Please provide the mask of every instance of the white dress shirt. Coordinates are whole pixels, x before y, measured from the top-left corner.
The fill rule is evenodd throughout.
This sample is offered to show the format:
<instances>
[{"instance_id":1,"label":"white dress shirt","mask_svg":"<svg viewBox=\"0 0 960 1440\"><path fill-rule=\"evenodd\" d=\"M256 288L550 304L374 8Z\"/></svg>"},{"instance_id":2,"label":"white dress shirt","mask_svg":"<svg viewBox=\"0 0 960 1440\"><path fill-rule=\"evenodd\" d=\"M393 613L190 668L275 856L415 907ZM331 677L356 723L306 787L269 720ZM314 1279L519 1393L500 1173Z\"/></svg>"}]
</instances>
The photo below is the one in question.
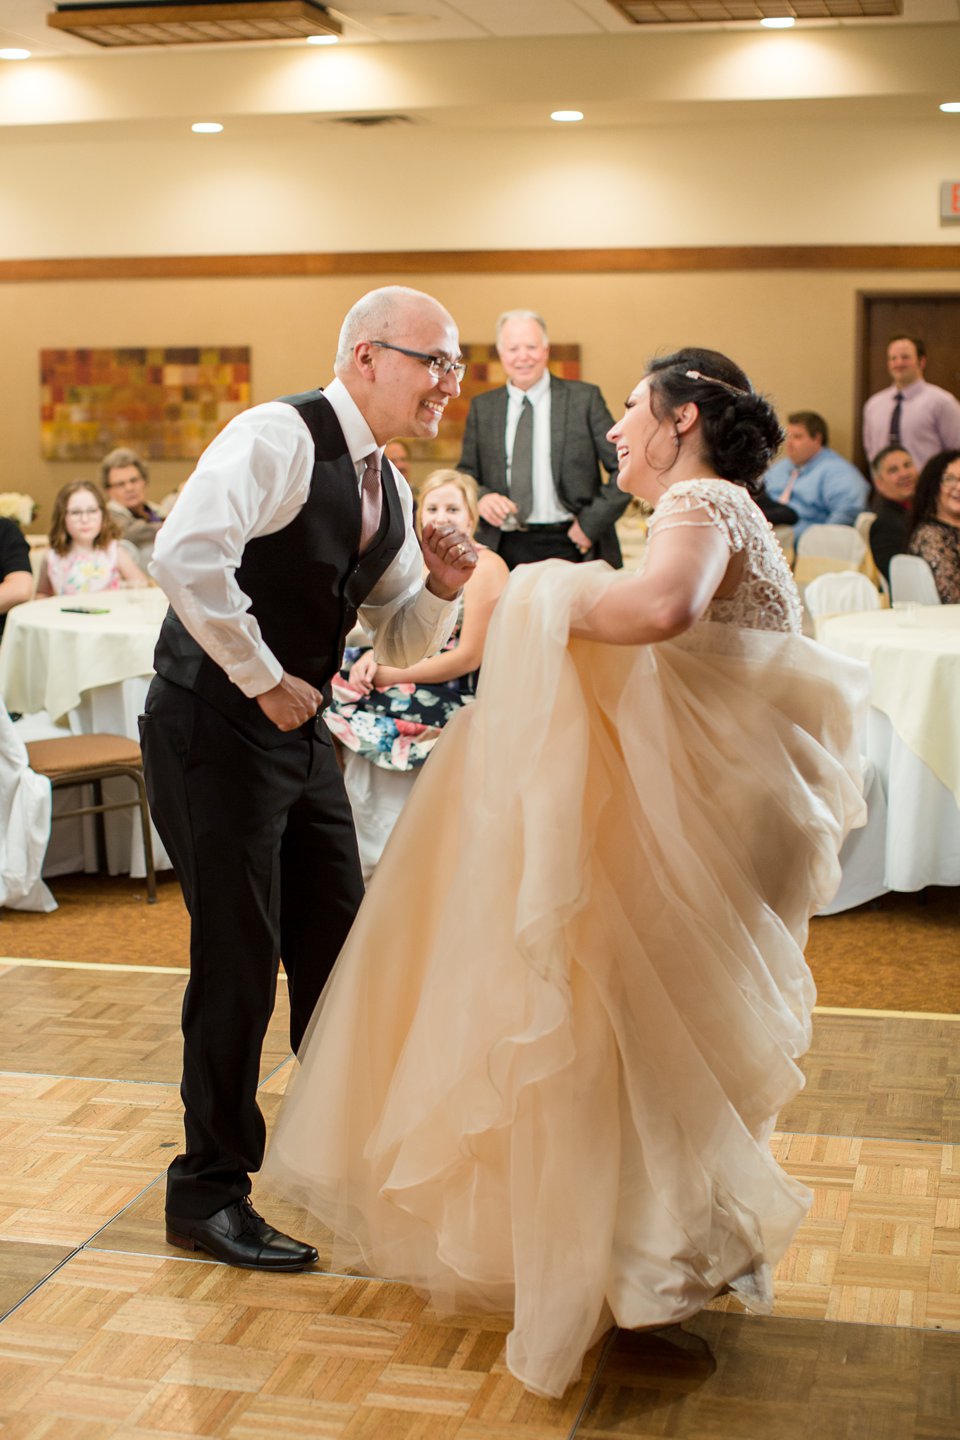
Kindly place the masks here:
<instances>
[{"instance_id":1,"label":"white dress shirt","mask_svg":"<svg viewBox=\"0 0 960 1440\"><path fill-rule=\"evenodd\" d=\"M278 532L294 520L308 499L315 458L313 438L295 407L277 400L256 406L235 417L206 449L159 534L149 569L189 633L240 689L251 698L272 689L282 677L282 666L264 641L256 618L249 611L250 602L235 578L248 540ZM372 637L378 661L403 668L440 649L452 630L457 614L456 602L436 598L424 587L422 554L412 524L412 496L407 482L392 468L407 529L402 548L362 605L359 618ZM379 447L354 400L340 380L333 380L324 391L343 430L360 485L366 455Z\"/></svg>"},{"instance_id":2,"label":"white dress shirt","mask_svg":"<svg viewBox=\"0 0 960 1440\"><path fill-rule=\"evenodd\" d=\"M533 451L532 504L527 524L550 524L573 520L572 514L563 508L558 499L554 482L551 455L551 375L547 370L526 392L509 383L506 387L508 398L506 429L507 479L510 484L514 441L524 398L530 399L533 410Z\"/></svg>"}]
</instances>

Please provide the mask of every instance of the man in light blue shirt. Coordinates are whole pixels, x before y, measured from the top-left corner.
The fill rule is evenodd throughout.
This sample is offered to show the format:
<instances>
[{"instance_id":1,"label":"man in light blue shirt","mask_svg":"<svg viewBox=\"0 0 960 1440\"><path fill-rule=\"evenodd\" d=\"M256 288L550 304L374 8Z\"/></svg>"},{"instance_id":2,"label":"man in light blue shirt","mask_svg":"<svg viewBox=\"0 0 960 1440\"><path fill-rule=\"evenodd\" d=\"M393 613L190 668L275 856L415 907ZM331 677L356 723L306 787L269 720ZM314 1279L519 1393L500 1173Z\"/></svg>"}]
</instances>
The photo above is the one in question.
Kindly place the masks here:
<instances>
[{"instance_id":1,"label":"man in light blue shirt","mask_svg":"<svg viewBox=\"0 0 960 1440\"><path fill-rule=\"evenodd\" d=\"M869 490L868 482L853 465L828 446L828 429L825 419L815 412L801 411L788 416L784 448L787 455L772 466L764 478L765 489L771 498L793 507L799 518L793 529L795 540L812 524L832 524L853 525L858 514L865 509Z\"/></svg>"}]
</instances>

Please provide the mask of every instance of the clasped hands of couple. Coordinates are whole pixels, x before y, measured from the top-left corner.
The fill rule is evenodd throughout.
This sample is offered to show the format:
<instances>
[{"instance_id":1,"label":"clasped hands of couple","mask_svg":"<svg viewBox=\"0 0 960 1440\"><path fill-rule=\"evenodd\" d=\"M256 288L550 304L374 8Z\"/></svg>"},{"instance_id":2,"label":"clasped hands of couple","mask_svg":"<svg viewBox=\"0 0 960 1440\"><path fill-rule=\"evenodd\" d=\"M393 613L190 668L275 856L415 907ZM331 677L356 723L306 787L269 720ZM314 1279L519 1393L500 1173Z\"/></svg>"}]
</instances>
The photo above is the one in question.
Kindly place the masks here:
<instances>
[{"instance_id":1,"label":"clasped hands of couple","mask_svg":"<svg viewBox=\"0 0 960 1440\"><path fill-rule=\"evenodd\" d=\"M428 574L425 586L431 593L444 600L454 600L477 566L477 551L471 538L451 523L424 524L421 540L421 547ZM313 719L323 706L323 696L310 683L284 671L277 685L255 697L264 714L283 732L293 731Z\"/></svg>"},{"instance_id":2,"label":"clasped hands of couple","mask_svg":"<svg viewBox=\"0 0 960 1440\"><path fill-rule=\"evenodd\" d=\"M482 519L498 528L503 528L508 517L518 515L517 504L507 496L496 492L488 492L479 501L478 508ZM586 554L593 546L593 542L580 525L577 519L573 519L566 536L582 554Z\"/></svg>"}]
</instances>

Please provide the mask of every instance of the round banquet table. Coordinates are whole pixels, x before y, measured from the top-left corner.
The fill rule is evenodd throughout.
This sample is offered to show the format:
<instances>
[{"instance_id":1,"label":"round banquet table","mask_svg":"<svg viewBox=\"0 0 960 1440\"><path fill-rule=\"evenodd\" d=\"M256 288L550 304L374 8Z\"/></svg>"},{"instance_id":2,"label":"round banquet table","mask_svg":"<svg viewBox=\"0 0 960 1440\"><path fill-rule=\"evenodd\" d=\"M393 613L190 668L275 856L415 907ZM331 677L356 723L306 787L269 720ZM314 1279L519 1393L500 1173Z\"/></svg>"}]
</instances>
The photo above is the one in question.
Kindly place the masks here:
<instances>
[{"instance_id":1,"label":"round banquet table","mask_svg":"<svg viewBox=\"0 0 960 1440\"><path fill-rule=\"evenodd\" d=\"M56 733L50 721L65 733L117 733L138 741L138 721L153 672L153 652L168 602L162 590L150 588L42 598L14 608L8 613L0 649L0 694L8 710L24 714L19 726L23 739L46 738ZM145 874L138 813L133 809L104 816L109 873ZM48 875L96 866L93 823L85 822L78 864L76 844L59 835L80 822L66 822L55 828L44 873ZM130 786L121 780L104 782L105 797L124 798ZM171 868L156 831L152 832L156 868Z\"/></svg>"},{"instance_id":2,"label":"round banquet table","mask_svg":"<svg viewBox=\"0 0 960 1440\"><path fill-rule=\"evenodd\" d=\"M871 703L862 747L879 772L886 796L887 814L883 883L888 890L915 891L931 884L953 886L960 884L960 606L924 606L911 604L887 610L835 616L821 622L819 637L823 644L869 664L871 679Z\"/></svg>"}]
</instances>

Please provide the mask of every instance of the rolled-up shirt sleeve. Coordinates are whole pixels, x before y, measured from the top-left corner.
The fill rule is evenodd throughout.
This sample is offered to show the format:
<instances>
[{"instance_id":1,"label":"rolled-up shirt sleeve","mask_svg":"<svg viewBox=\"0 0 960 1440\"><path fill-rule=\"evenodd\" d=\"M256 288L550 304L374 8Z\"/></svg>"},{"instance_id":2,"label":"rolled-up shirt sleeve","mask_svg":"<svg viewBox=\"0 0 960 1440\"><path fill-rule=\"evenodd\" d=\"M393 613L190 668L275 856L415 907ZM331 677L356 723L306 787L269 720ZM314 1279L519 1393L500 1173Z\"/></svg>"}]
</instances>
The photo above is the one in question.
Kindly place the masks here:
<instances>
[{"instance_id":1,"label":"rolled-up shirt sleeve","mask_svg":"<svg viewBox=\"0 0 960 1440\"><path fill-rule=\"evenodd\" d=\"M157 537L150 569L188 632L239 688L252 698L274 687L283 675L282 666L265 642L236 576L247 540L279 530L297 515L309 491L313 462L313 441L294 409L278 402L250 409L234 419L208 447Z\"/></svg>"},{"instance_id":2,"label":"rolled-up shirt sleeve","mask_svg":"<svg viewBox=\"0 0 960 1440\"><path fill-rule=\"evenodd\" d=\"M314 440L295 408L282 402L272 402L250 409L234 419L208 447L158 535L149 569L188 632L246 696L253 698L274 687L281 678L284 669L267 644L236 577L247 541L282 529L298 515L309 495L314 463ZM421 551L412 526L413 501L408 484L393 469L407 530L401 550L369 595L360 612L361 621L373 637L376 656L383 663L404 667L441 648L455 625L457 604L437 598L425 589Z\"/></svg>"}]
</instances>

